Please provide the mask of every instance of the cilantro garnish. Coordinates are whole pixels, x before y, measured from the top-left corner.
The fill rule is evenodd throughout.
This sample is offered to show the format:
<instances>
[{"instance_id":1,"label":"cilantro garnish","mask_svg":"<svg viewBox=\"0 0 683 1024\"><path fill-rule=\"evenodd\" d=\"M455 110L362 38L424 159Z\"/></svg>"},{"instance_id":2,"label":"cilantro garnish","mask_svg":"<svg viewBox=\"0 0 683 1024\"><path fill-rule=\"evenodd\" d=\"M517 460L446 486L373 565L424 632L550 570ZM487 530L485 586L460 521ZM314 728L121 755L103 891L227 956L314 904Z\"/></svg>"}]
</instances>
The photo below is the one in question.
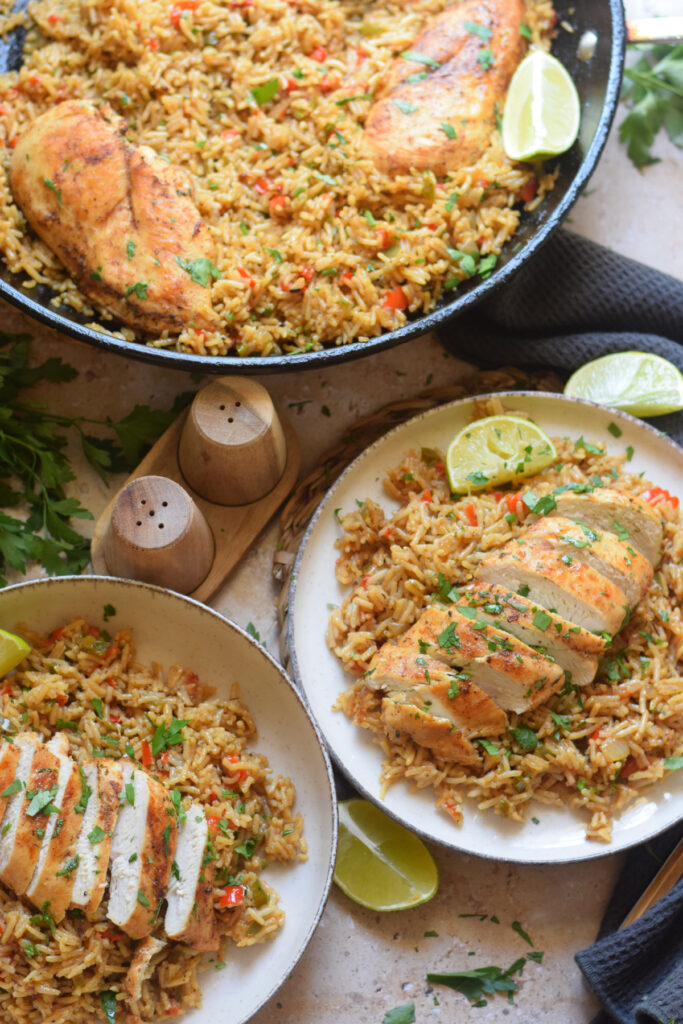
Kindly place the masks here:
<instances>
[{"instance_id":1,"label":"cilantro garnish","mask_svg":"<svg viewBox=\"0 0 683 1024\"><path fill-rule=\"evenodd\" d=\"M221 277L221 271L215 266L211 260L206 257L202 257L192 260L186 260L177 255L176 261L179 266L188 273L193 281L208 289L211 279L219 280Z\"/></svg>"},{"instance_id":2,"label":"cilantro garnish","mask_svg":"<svg viewBox=\"0 0 683 1024\"><path fill-rule=\"evenodd\" d=\"M128 286L124 294L126 298L134 292L139 299L146 300L148 296L147 292L150 282L138 281Z\"/></svg>"},{"instance_id":3,"label":"cilantro garnish","mask_svg":"<svg viewBox=\"0 0 683 1024\"><path fill-rule=\"evenodd\" d=\"M73 857L68 859L60 870L56 872L56 876L63 876L69 879L80 863L80 858L78 854Z\"/></svg>"},{"instance_id":4,"label":"cilantro garnish","mask_svg":"<svg viewBox=\"0 0 683 1024\"><path fill-rule=\"evenodd\" d=\"M630 111L619 127L619 140L627 146L627 154L637 168L641 168L659 161L651 155L651 147L658 132L664 128L673 144L679 147L683 146L683 134L680 129L683 116L683 48L680 44L675 46L668 45L638 46L640 57L636 64L624 71L625 85L621 98L630 106Z\"/></svg>"},{"instance_id":5,"label":"cilantro garnish","mask_svg":"<svg viewBox=\"0 0 683 1024\"><path fill-rule=\"evenodd\" d=\"M106 1017L108 1024L115 1024L116 1010L116 992L109 990L107 990L100 993L100 1002Z\"/></svg>"},{"instance_id":6,"label":"cilantro garnish","mask_svg":"<svg viewBox=\"0 0 683 1024\"><path fill-rule=\"evenodd\" d=\"M512 925L512 929L519 934L522 939L532 947L534 945L530 937L523 927L520 922L515 920Z\"/></svg>"},{"instance_id":7,"label":"cilantro garnish","mask_svg":"<svg viewBox=\"0 0 683 1024\"><path fill-rule=\"evenodd\" d=\"M258 106L263 106L277 95L280 85L280 78L274 77L262 84L250 90L251 95Z\"/></svg>"},{"instance_id":8,"label":"cilantro garnish","mask_svg":"<svg viewBox=\"0 0 683 1024\"><path fill-rule=\"evenodd\" d=\"M106 832L97 824L88 835L88 839L90 843L94 845L100 843L106 836Z\"/></svg>"},{"instance_id":9,"label":"cilantro garnish","mask_svg":"<svg viewBox=\"0 0 683 1024\"><path fill-rule=\"evenodd\" d=\"M506 971L497 966L490 966L478 968L468 971L459 971L444 973L427 973L427 979L428 983L445 985L464 995L472 1001L482 1001L485 995L494 995L499 992L508 993L515 993L518 989L518 985L513 979L513 974L522 972L525 962L524 957L515 961Z\"/></svg>"},{"instance_id":10,"label":"cilantro garnish","mask_svg":"<svg viewBox=\"0 0 683 1024\"><path fill-rule=\"evenodd\" d=\"M151 752L155 757L160 753L170 747L181 744L184 740L182 733L183 728L189 724L189 720L180 720L173 717L169 726L163 724L157 725L147 716L149 723L156 728L151 741Z\"/></svg>"},{"instance_id":11,"label":"cilantro garnish","mask_svg":"<svg viewBox=\"0 0 683 1024\"><path fill-rule=\"evenodd\" d=\"M383 1018L382 1024L412 1024L416 1021L415 1012L415 1003L409 1003L394 1008L388 1011Z\"/></svg>"},{"instance_id":12,"label":"cilantro garnish","mask_svg":"<svg viewBox=\"0 0 683 1024\"><path fill-rule=\"evenodd\" d=\"M438 69L442 66L439 62L428 56L419 53L413 50L408 50L401 52L400 56L404 59L423 64L429 67Z\"/></svg>"},{"instance_id":13,"label":"cilantro garnish","mask_svg":"<svg viewBox=\"0 0 683 1024\"><path fill-rule=\"evenodd\" d=\"M419 108L419 106L402 99L393 99L392 101L394 104L403 114L408 115L416 112Z\"/></svg>"},{"instance_id":14,"label":"cilantro garnish","mask_svg":"<svg viewBox=\"0 0 683 1024\"><path fill-rule=\"evenodd\" d=\"M488 48L484 48L479 51L477 57L478 62L483 70L489 70L495 63L493 52Z\"/></svg>"},{"instance_id":15,"label":"cilantro garnish","mask_svg":"<svg viewBox=\"0 0 683 1024\"><path fill-rule=\"evenodd\" d=\"M509 730L521 748L526 751L534 750L538 744L538 739L536 733L530 728L526 726L515 727Z\"/></svg>"},{"instance_id":16,"label":"cilantro garnish","mask_svg":"<svg viewBox=\"0 0 683 1024\"><path fill-rule=\"evenodd\" d=\"M476 35L483 40L487 41L491 38L492 32L490 28L471 21L464 21L464 26L467 30L469 32Z\"/></svg>"}]
</instances>

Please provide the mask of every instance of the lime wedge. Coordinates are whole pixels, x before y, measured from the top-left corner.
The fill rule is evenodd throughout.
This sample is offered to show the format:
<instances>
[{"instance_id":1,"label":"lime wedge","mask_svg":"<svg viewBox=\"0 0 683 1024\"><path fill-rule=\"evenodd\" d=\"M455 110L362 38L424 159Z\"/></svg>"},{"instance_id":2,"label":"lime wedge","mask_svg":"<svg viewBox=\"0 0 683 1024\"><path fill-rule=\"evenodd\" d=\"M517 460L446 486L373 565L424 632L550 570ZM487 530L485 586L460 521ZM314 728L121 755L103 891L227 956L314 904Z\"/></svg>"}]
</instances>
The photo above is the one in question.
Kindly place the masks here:
<instances>
[{"instance_id":1,"label":"lime wedge","mask_svg":"<svg viewBox=\"0 0 683 1024\"><path fill-rule=\"evenodd\" d=\"M451 489L455 494L466 493L509 482L515 478L530 476L551 464L557 455L554 445L546 433L530 420L503 414L474 421L458 433L448 448L446 464Z\"/></svg>"},{"instance_id":2,"label":"lime wedge","mask_svg":"<svg viewBox=\"0 0 683 1024\"><path fill-rule=\"evenodd\" d=\"M344 893L357 903L376 911L389 911L407 909L425 902L433 897L438 887L438 869L428 849L418 837L390 818L371 803L361 799L352 799L339 803L339 838L334 880Z\"/></svg>"},{"instance_id":3,"label":"lime wedge","mask_svg":"<svg viewBox=\"0 0 683 1024\"><path fill-rule=\"evenodd\" d=\"M567 382L564 393L571 397L583 398L639 416L657 416L683 409L683 376L674 364L659 356L637 351L629 351L611 354L592 361L579 368Z\"/></svg>"},{"instance_id":4,"label":"lime wedge","mask_svg":"<svg viewBox=\"0 0 683 1024\"><path fill-rule=\"evenodd\" d=\"M536 161L561 154L571 147L577 137L580 121L580 102L576 88L568 72L557 59L542 51L538 50L530 52L519 65L512 77L504 105L502 139L505 152L511 159L521 161Z\"/></svg>"},{"instance_id":5,"label":"lime wedge","mask_svg":"<svg viewBox=\"0 0 683 1024\"><path fill-rule=\"evenodd\" d=\"M5 675L20 664L31 650L30 645L20 637L0 629L0 677Z\"/></svg>"}]
</instances>

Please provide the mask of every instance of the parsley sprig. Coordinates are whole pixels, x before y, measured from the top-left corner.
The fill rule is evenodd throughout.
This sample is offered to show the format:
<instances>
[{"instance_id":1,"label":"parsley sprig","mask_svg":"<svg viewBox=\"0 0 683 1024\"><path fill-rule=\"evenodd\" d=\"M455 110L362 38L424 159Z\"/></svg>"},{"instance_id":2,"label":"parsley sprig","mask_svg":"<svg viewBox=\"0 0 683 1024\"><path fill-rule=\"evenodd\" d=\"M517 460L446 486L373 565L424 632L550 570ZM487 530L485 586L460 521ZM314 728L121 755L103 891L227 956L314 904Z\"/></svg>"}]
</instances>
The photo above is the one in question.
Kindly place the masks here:
<instances>
[{"instance_id":1,"label":"parsley sprig","mask_svg":"<svg viewBox=\"0 0 683 1024\"><path fill-rule=\"evenodd\" d=\"M637 62L624 71L625 80L622 98L630 107L630 111L619 127L619 137L621 142L626 144L628 155L637 168L641 168L660 161L651 155L651 147L658 132L663 128L674 145L683 148L683 44L671 45L660 44L651 46L637 45L631 48L642 54Z\"/></svg>"},{"instance_id":2,"label":"parsley sprig","mask_svg":"<svg viewBox=\"0 0 683 1024\"><path fill-rule=\"evenodd\" d=\"M76 497L68 496L66 487L75 477L66 451L70 433L78 436L84 456L106 483L108 474L129 471L137 465L146 450L174 419L190 399L190 395L180 395L170 411L155 410L140 404L119 421L53 413L44 405L27 399L25 392L43 383L68 383L77 377L77 370L56 356L36 366L30 365L30 335L0 333L0 507L5 510L16 509L18 515L0 510L0 586L6 585L6 574L10 568L25 573L29 562L39 562L50 574L61 575L80 572L89 562L90 542L73 528L70 520L94 518Z\"/></svg>"}]
</instances>

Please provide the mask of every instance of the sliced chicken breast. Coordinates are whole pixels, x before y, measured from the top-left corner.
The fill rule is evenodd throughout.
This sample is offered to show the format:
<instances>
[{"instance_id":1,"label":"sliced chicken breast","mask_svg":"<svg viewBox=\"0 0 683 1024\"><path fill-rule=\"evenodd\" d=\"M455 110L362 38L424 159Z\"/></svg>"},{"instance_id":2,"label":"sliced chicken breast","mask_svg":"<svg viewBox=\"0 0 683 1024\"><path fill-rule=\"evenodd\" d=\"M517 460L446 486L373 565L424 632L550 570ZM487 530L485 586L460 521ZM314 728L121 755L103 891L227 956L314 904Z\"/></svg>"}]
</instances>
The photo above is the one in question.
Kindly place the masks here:
<instances>
[{"instance_id":1,"label":"sliced chicken breast","mask_svg":"<svg viewBox=\"0 0 683 1024\"><path fill-rule=\"evenodd\" d=\"M72 904L82 908L88 913L97 909L105 891L111 846L111 841L119 810L123 773L121 765L112 759L86 760L79 768L79 806L82 823L77 842L78 865L73 884Z\"/></svg>"},{"instance_id":2,"label":"sliced chicken breast","mask_svg":"<svg viewBox=\"0 0 683 1024\"><path fill-rule=\"evenodd\" d=\"M446 611L433 606L424 611L417 623L404 634L401 642L424 649L429 655L449 665L465 670L473 683L490 696L501 708L521 713L546 699L563 684L564 674L560 666L514 637L478 619L474 609L471 613L451 608Z\"/></svg>"},{"instance_id":3,"label":"sliced chicken breast","mask_svg":"<svg viewBox=\"0 0 683 1024\"><path fill-rule=\"evenodd\" d=\"M475 582L463 592L457 607L466 606L476 608L478 616L500 629L510 633L534 649L554 659L564 670L569 681L579 686L587 685L593 680L597 671L599 657L607 647L604 639L551 613L508 589L500 586Z\"/></svg>"},{"instance_id":4,"label":"sliced chicken breast","mask_svg":"<svg viewBox=\"0 0 683 1024\"><path fill-rule=\"evenodd\" d=\"M41 742L28 737L23 743L20 735L15 742L22 744L17 770L16 781L23 782L18 809L16 805L8 807L6 822L3 829L10 825L0 852L0 880L18 895L23 895L30 883L37 863L43 839L51 817L58 813L52 802L57 795L60 763L56 756Z\"/></svg>"},{"instance_id":5,"label":"sliced chicken breast","mask_svg":"<svg viewBox=\"0 0 683 1024\"><path fill-rule=\"evenodd\" d=\"M152 972L152 962L154 957L163 950L166 945L165 941L149 936L138 945L124 981L124 986L130 999L134 1001L140 999L142 995L142 985L150 976Z\"/></svg>"},{"instance_id":6,"label":"sliced chicken breast","mask_svg":"<svg viewBox=\"0 0 683 1024\"><path fill-rule=\"evenodd\" d=\"M420 745L429 749L439 758L467 765L475 764L481 760L473 743L463 736L450 720L422 710L408 700L407 694L394 693L382 700L381 711L381 718L385 728L389 734L394 733L397 738L406 735Z\"/></svg>"},{"instance_id":7,"label":"sliced chicken breast","mask_svg":"<svg viewBox=\"0 0 683 1024\"><path fill-rule=\"evenodd\" d=\"M172 804L163 787L131 762L123 761L122 765L123 779L122 799L111 845L111 873L107 917L132 938L143 938L151 931L166 893L177 840L177 828Z\"/></svg>"},{"instance_id":8,"label":"sliced chicken breast","mask_svg":"<svg viewBox=\"0 0 683 1024\"><path fill-rule=\"evenodd\" d=\"M16 775L17 764L19 759L20 749L14 743L6 742L0 749L0 825L2 822L6 808L11 797L11 792L8 792L11 788Z\"/></svg>"},{"instance_id":9,"label":"sliced chicken breast","mask_svg":"<svg viewBox=\"0 0 683 1024\"><path fill-rule=\"evenodd\" d=\"M549 515L556 515L584 523L598 531L612 531L646 558L654 568L661 559L663 536L663 523L656 511L640 497L616 489L604 488L595 488L592 492L584 493L567 492L556 497L557 508Z\"/></svg>"},{"instance_id":10,"label":"sliced chicken breast","mask_svg":"<svg viewBox=\"0 0 683 1024\"><path fill-rule=\"evenodd\" d=\"M394 692L405 692L407 700L412 700L423 706L430 699L434 705L431 711L449 719L466 736L483 736L500 734L507 726L507 716L491 697L477 686L465 671L457 672L448 669L438 660L420 652L419 648L399 642L398 644L385 643L372 661L371 674L367 678L370 686Z\"/></svg>"},{"instance_id":11,"label":"sliced chicken breast","mask_svg":"<svg viewBox=\"0 0 683 1024\"><path fill-rule=\"evenodd\" d=\"M576 560L584 562L601 573L624 592L631 608L635 607L643 598L653 580L654 572L652 564L626 541L622 542L615 534L606 530L598 531L584 523L559 516L550 518L544 517L529 527L525 538L537 545L545 545L560 553L565 564L571 564Z\"/></svg>"},{"instance_id":12,"label":"sliced chicken breast","mask_svg":"<svg viewBox=\"0 0 683 1024\"><path fill-rule=\"evenodd\" d=\"M596 633L607 632L611 637L623 627L630 611L625 593L591 567L577 560L568 566L563 562L560 554L523 541L519 544L509 545L485 558L480 565L477 574L480 580L501 585L528 597L530 601L558 614L564 618Z\"/></svg>"},{"instance_id":13,"label":"sliced chicken breast","mask_svg":"<svg viewBox=\"0 0 683 1024\"><path fill-rule=\"evenodd\" d=\"M9 885L13 874L10 868L13 862L16 841L22 808L25 802L25 791L30 778L34 755L41 739L35 734L27 733L18 736L14 742L18 755L15 776L3 792L7 801L0 833L0 880Z\"/></svg>"},{"instance_id":14,"label":"sliced chicken breast","mask_svg":"<svg viewBox=\"0 0 683 1024\"><path fill-rule=\"evenodd\" d=\"M165 929L168 937L205 952L215 951L220 947L213 904L213 889L214 867L212 862L204 863L207 844L209 837L208 824L203 807L194 802L187 811L185 820L180 824L175 858L167 891L167 908L165 920Z\"/></svg>"},{"instance_id":15,"label":"sliced chicken breast","mask_svg":"<svg viewBox=\"0 0 683 1024\"><path fill-rule=\"evenodd\" d=\"M70 747L64 734L57 734L46 746L56 756L59 763L56 794L51 804L58 810L48 816L33 876L26 892L27 897L37 908L49 903L51 913L56 923L61 920L70 904L75 872L79 862L76 847L83 817L74 810L81 797L81 784L78 766L64 751Z\"/></svg>"}]
</instances>

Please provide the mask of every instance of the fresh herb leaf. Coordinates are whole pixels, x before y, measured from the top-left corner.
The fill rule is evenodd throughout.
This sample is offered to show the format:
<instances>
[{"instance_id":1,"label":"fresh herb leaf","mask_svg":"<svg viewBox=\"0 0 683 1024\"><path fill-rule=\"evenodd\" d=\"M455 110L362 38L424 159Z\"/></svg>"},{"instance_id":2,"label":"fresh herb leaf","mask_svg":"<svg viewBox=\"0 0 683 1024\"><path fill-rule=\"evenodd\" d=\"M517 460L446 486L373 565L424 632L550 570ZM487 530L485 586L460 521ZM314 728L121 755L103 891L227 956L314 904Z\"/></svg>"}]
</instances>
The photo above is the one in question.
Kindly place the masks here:
<instances>
[{"instance_id":1,"label":"fresh herb leaf","mask_svg":"<svg viewBox=\"0 0 683 1024\"><path fill-rule=\"evenodd\" d=\"M464 21L464 26L468 32L476 35L483 40L487 41L491 38L492 32L490 28L471 21Z\"/></svg>"},{"instance_id":2,"label":"fresh herb leaf","mask_svg":"<svg viewBox=\"0 0 683 1024\"><path fill-rule=\"evenodd\" d=\"M126 783L124 789L125 787L125 796L126 800L131 806L135 806L135 794L134 785L131 783Z\"/></svg>"},{"instance_id":3,"label":"fresh herb leaf","mask_svg":"<svg viewBox=\"0 0 683 1024\"><path fill-rule=\"evenodd\" d=\"M429 67L437 69L441 67L441 63L430 57L413 50L408 50L401 52L400 56L404 59L423 64Z\"/></svg>"},{"instance_id":4,"label":"fresh herb leaf","mask_svg":"<svg viewBox=\"0 0 683 1024\"><path fill-rule=\"evenodd\" d=\"M28 790L26 795L31 798L26 810L26 815L30 817L34 817L41 813L48 814L58 810L52 806L52 802L57 795L58 787L55 783L50 789L35 791L32 796Z\"/></svg>"},{"instance_id":5,"label":"fresh herb leaf","mask_svg":"<svg viewBox=\"0 0 683 1024\"><path fill-rule=\"evenodd\" d=\"M495 755L500 753L500 748L493 743L487 739L483 738L478 738L473 741L482 746L487 753L491 755Z\"/></svg>"},{"instance_id":6,"label":"fresh herb leaf","mask_svg":"<svg viewBox=\"0 0 683 1024\"><path fill-rule=\"evenodd\" d=\"M495 62L493 53L489 48L485 48L478 51L477 58L478 62L483 70L488 70L493 66Z\"/></svg>"},{"instance_id":7,"label":"fresh herb leaf","mask_svg":"<svg viewBox=\"0 0 683 1024\"><path fill-rule=\"evenodd\" d=\"M257 641L257 642L261 642L261 638L259 633L253 623L251 621L247 623L246 630L247 634Z\"/></svg>"},{"instance_id":8,"label":"fresh herb leaf","mask_svg":"<svg viewBox=\"0 0 683 1024\"><path fill-rule=\"evenodd\" d=\"M532 39L532 32L530 28L527 24L523 23L520 27L519 31L522 36L528 40Z\"/></svg>"},{"instance_id":9,"label":"fresh herb leaf","mask_svg":"<svg viewBox=\"0 0 683 1024\"><path fill-rule=\"evenodd\" d=\"M212 279L218 280L222 277L221 272L208 257L202 257L192 260L186 260L177 255L176 261L179 266L188 273L193 281L206 288L208 288Z\"/></svg>"},{"instance_id":10,"label":"fresh herb leaf","mask_svg":"<svg viewBox=\"0 0 683 1024\"><path fill-rule=\"evenodd\" d=\"M162 835L162 840L163 842L165 855L168 856L170 848L170 837L171 827L169 823L164 829Z\"/></svg>"},{"instance_id":11,"label":"fresh herb leaf","mask_svg":"<svg viewBox=\"0 0 683 1024\"><path fill-rule=\"evenodd\" d=\"M16 779L10 783L0 796L4 798L6 797L10 797L20 791L22 787L21 780Z\"/></svg>"},{"instance_id":12,"label":"fresh herb leaf","mask_svg":"<svg viewBox=\"0 0 683 1024\"><path fill-rule=\"evenodd\" d=\"M530 937L523 927L520 922L515 920L512 925L512 929L519 934L522 939L532 947L534 945Z\"/></svg>"},{"instance_id":13,"label":"fresh herb leaf","mask_svg":"<svg viewBox=\"0 0 683 1024\"><path fill-rule=\"evenodd\" d=\"M415 1003L404 1004L388 1011L383 1018L382 1024L412 1024L416 1021L415 1012Z\"/></svg>"},{"instance_id":14,"label":"fresh herb leaf","mask_svg":"<svg viewBox=\"0 0 683 1024\"><path fill-rule=\"evenodd\" d=\"M582 435L575 443L574 447L577 448L582 447L587 452L591 454L596 454L600 455L604 454L603 449L584 440Z\"/></svg>"},{"instance_id":15,"label":"fresh herb leaf","mask_svg":"<svg viewBox=\"0 0 683 1024\"><path fill-rule=\"evenodd\" d=\"M63 876L69 879L80 863L80 859L79 855L75 855L67 860L59 871L55 872L57 876Z\"/></svg>"},{"instance_id":16,"label":"fresh herb leaf","mask_svg":"<svg viewBox=\"0 0 683 1024\"><path fill-rule=\"evenodd\" d=\"M94 698L90 701L96 714L99 719L104 719L103 710L103 701L99 698Z\"/></svg>"},{"instance_id":17,"label":"fresh herb leaf","mask_svg":"<svg viewBox=\"0 0 683 1024\"><path fill-rule=\"evenodd\" d=\"M619 138L627 147L628 156L639 169L659 161L651 153L651 147L658 132L664 128L671 142L678 147L683 147L683 45L671 45L638 46L639 59L635 65L624 70L625 86L622 92L622 98L630 107L630 111L619 127Z\"/></svg>"},{"instance_id":18,"label":"fresh herb leaf","mask_svg":"<svg viewBox=\"0 0 683 1024\"><path fill-rule=\"evenodd\" d=\"M515 973L521 972L520 962L518 959L505 971L496 966L481 967L470 971L459 971L444 973L427 973L427 981L432 984L442 984L464 995L470 1000L475 1001L481 1000L485 995L493 995L498 992L513 993L518 990L518 986L511 976Z\"/></svg>"},{"instance_id":19,"label":"fresh herb leaf","mask_svg":"<svg viewBox=\"0 0 683 1024\"><path fill-rule=\"evenodd\" d=\"M393 99L392 101L394 104L403 114L408 115L416 112L419 108L419 106L414 104L409 101L401 99Z\"/></svg>"},{"instance_id":20,"label":"fresh herb leaf","mask_svg":"<svg viewBox=\"0 0 683 1024\"><path fill-rule=\"evenodd\" d=\"M533 620L533 624L538 630L545 631L552 622L551 616L546 612L538 608L534 615Z\"/></svg>"},{"instance_id":21,"label":"fresh herb leaf","mask_svg":"<svg viewBox=\"0 0 683 1024\"><path fill-rule=\"evenodd\" d=\"M616 438L618 438L622 435L622 431L616 423L610 422L607 428L610 433Z\"/></svg>"},{"instance_id":22,"label":"fresh herb leaf","mask_svg":"<svg viewBox=\"0 0 683 1024\"><path fill-rule=\"evenodd\" d=\"M457 138L457 133L454 127L450 123L446 122L441 122L439 126L440 129L449 139L454 140Z\"/></svg>"},{"instance_id":23,"label":"fresh herb leaf","mask_svg":"<svg viewBox=\"0 0 683 1024\"><path fill-rule=\"evenodd\" d=\"M137 896L137 900L140 905L147 908L151 905L149 900L142 889L139 889Z\"/></svg>"},{"instance_id":24,"label":"fresh herb leaf","mask_svg":"<svg viewBox=\"0 0 683 1024\"><path fill-rule=\"evenodd\" d=\"M100 993L100 1002L106 1017L108 1024L115 1024L116 1014L116 995L114 991L107 990Z\"/></svg>"},{"instance_id":25,"label":"fresh herb leaf","mask_svg":"<svg viewBox=\"0 0 683 1024\"><path fill-rule=\"evenodd\" d=\"M551 711L550 714L553 721L557 726L565 731L569 730L571 726L570 718Z\"/></svg>"},{"instance_id":26,"label":"fresh herb leaf","mask_svg":"<svg viewBox=\"0 0 683 1024\"><path fill-rule=\"evenodd\" d=\"M135 252L135 243L131 240L129 240L126 245L126 252L128 260L132 260L134 256Z\"/></svg>"},{"instance_id":27,"label":"fresh herb leaf","mask_svg":"<svg viewBox=\"0 0 683 1024\"><path fill-rule=\"evenodd\" d=\"M671 756L664 758L664 768L669 771L674 770L678 770L683 768L683 756Z\"/></svg>"},{"instance_id":28,"label":"fresh herb leaf","mask_svg":"<svg viewBox=\"0 0 683 1024\"><path fill-rule=\"evenodd\" d=\"M101 842L105 838L107 833L97 824L88 835L88 839L91 844L96 844Z\"/></svg>"},{"instance_id":29,"label":"fresh herb leaf","mask_svg":"<svg viewBox=\"0 0 683 1024\"><path fill-rule=\"evenodd\" d=\"M79 770L81 781L81 795L79 801L74 807L74 812L81 814L85 814L90 797L92 794L92 789L88 784L86 775L82 767L79 764Z\"/></svg>"},{"instance_id":30,"label":"fresh herb leaf","mask_svg":"<svg viewBox=\"0 0 683 1024\"><path fill-rule=\"evenodd\" d=\"M151 751L154 758L160 753L170 747L178 745L184 742L184 738L182 734L183 728L189 724L189 720L180 720L172 717L171 723L167 726L163 724L157 725L148 717L148 721L155 727L155 731L151 741Z\"/></svg>"},{"instance_id":31,"label":"fresh herb leaf","mask_svg":"<svg viewBox=\"0 0 683 1024\"><path fill-rule=\"evenodd\" d=\"M523 750L528 751L534 750L538 744L538 739L536 733L530 728L526 726L519 726L521 727L511 728L510 731L519 745Z\"/></svg>"},{"instance_id":32,"label":"fresh herb leaf","mask_svg":"<svg viewBox=\"0 0 683 1024\"><path fill-rule=\"evenodd\" d=\"M258 106L263 106L275 97L279 90L281 80L277 77L273 77L264 83L250 90L251 95Z\"/></svg>"}]
</instances>

